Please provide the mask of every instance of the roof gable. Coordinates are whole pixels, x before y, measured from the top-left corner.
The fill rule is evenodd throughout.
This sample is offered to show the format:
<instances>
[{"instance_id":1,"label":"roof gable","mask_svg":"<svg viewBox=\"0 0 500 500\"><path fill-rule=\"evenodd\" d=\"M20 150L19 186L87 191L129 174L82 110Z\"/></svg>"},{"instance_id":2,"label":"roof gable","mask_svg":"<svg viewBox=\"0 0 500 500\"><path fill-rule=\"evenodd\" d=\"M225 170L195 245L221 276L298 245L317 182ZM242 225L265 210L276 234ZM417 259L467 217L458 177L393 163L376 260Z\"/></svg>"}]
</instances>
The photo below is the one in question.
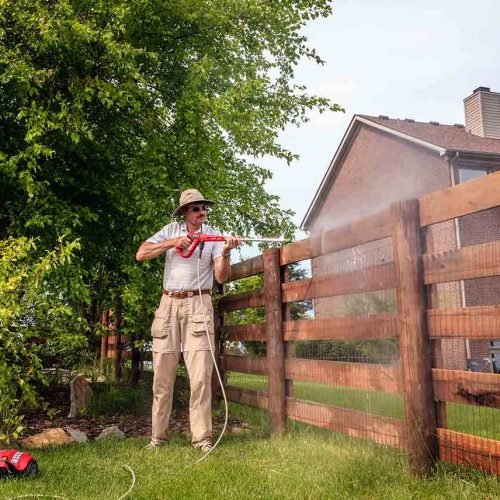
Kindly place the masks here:
<instances>
[{"instance_id":1,"label":"roof gable","mask_svg":"<svg viewBox=\"0 0 500 500\"><path fill-rule=\"evenodd\" d=\"M500 159L500 139L488 139L468 133L462 125L441 125L435 122L426 123L409 120L392 119L385 117L373 117L365 115L354 115L329 166L301 224L301 228L305 230L309 226L317 211L318 204L323 200L332 184L334 183L341 166L343 158L350 148L352 143L355 139L358 128L363 124L375 128L411 143L416 144L442 156L462 152L470 155L493 156Z\"/></svg>"}]
</instances>

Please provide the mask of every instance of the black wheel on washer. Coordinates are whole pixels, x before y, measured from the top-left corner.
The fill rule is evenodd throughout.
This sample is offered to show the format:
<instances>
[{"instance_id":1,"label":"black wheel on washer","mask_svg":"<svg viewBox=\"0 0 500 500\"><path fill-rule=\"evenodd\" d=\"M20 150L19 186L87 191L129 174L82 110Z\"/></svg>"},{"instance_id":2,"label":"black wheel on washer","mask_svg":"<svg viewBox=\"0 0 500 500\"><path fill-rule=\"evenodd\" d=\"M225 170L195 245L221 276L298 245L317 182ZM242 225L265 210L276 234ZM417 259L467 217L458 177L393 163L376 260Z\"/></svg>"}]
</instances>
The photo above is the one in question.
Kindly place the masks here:
<instances>
[{"instance_id":1,"label":"black wheel on washer","mask_svg":"<svg viewBox=\"0 0 500 500\"><path fill-rule=\"evenodd\" d=\"M36 461L32 461L28 466L25 471L24 473L25 477L32 477L36 475L39 471L38 466Z\"/></svg>"}]
</instances>

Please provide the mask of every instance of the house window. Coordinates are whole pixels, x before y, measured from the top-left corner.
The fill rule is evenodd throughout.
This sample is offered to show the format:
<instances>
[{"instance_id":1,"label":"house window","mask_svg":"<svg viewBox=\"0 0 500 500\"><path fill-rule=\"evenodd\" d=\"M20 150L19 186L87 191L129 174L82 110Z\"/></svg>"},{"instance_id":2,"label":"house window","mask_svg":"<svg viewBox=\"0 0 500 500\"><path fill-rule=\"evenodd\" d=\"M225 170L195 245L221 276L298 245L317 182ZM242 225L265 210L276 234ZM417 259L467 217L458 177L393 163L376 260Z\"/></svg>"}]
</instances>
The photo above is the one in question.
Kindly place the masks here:
<instances>
[{"instance_id":1,"label":"house window","mask_svg":"<svg viewBox=\"0 0 500 500\"><path fill-rule=\"evenodd\" d=\"M496 340L497 341L493 341L490 343L491 349L491 355L493 367L493 372L496 373L500 373L500 341Z\"/></svg>"},{"instance_id":2,"label":"house window","mask_svg":"<svg viewBox=\"0 0 500 500\"><path fill-rule=\"evenodd\" d=\"M489 168L472 168L460 167L458 170L459 177L458 182L461 183L466 182L475 178L480 177L485 175L491 171Z\"/></svg>"}]
</instances>

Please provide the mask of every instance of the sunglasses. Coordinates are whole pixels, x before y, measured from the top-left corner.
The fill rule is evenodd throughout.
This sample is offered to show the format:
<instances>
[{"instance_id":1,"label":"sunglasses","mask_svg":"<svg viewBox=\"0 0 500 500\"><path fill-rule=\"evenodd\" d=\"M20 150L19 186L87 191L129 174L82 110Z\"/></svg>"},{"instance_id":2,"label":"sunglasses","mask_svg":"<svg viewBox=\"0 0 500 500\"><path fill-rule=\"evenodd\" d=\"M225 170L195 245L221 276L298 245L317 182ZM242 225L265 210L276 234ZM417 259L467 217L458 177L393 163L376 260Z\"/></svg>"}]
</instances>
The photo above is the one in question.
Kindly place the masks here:
<instances>
[{"instance_id":1,"label":"sunglasses","mask_svg":"<svg viewBox=\"0 0 500 500\"><path fill-rule=\"evenodd\" d=\"M211 209L210 208L209 206L189 206L188 209L190 211L196 213L202 210L206 212L207 212Z\"/></svg>"}]
</instances>

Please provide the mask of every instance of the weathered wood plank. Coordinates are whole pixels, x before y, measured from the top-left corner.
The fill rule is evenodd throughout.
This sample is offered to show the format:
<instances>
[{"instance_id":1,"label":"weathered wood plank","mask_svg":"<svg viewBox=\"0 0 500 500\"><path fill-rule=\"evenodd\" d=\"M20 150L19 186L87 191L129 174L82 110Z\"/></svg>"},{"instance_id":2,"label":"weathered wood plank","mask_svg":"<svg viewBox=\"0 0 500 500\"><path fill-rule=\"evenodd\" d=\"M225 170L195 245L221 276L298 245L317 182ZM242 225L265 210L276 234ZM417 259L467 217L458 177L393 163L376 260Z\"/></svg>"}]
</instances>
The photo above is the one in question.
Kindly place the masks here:
<instances>
[{"instance_id":1,"label":"weathered wood plank","mask_svg":"<svg viewBox=\"0 0 500 500\"><path fill-rule=\"evenodd\" d=\"M420 200L420 217L421 225L425 226L487 209L500 205L500 171L489 175L483 176L455 186L423 196Z\"/></svg>"},{"instance_id":2,"label":"weathered wood plank","mask_svg":"<svg viewBox=\"0 0 500 500\"><path fill-rule=\"evenodd\" d=\"M424 264L424 277L426 285L439 282L457 281L463 279L468 279L491 276L500 275L500 241L495 241L466 247L435 254L426 254L423 256Z\"/></svg>"},{"instance_id":3,"label":"weathered wood plank","mask_svg":"<svg viewBox=\"0 0 500 500\"><path fill-rule=\"evenodd\" d=\"M225 355L220 357L222 368L225 370L251 374L257 374L264 375L268 373L267 362L265 358Z\"/></svg>"},{"instance_id":4,"label":"weathered wood plank","mask_svg":"<svg viewBox=\"0 0 500 500\"><path fill-rule=\"evenodd\" d=\"M430 309L427 314L428 318L429 333L432 338L457 338L480 339L496 339L500 338L500 306L479 306L475 307L436 309Z\"/></svg>"},{"instance_id":5,"label":"weathered wood plank","mask_svg":"<svg viewBox=\"0 0 500 500\"><path fill-rule=\"evenodd\" d=\"M359 411L335 407L291 398L287 398L287 410L289 418L312 425L329 429L336 432L340 432L352 437L367 439L377 443L403 449L407 447L403 421L387 417L383 417Z\"/></svg>"},{"instance_id":6,"label":"weathered wood plank","mask_svg":"<svg viewBox=\"0 0 500 500\"><path fill-rule=\"evenodd\" d=\"M393 224L393 238L395 265L397 276L397 303L400 322L400 340L401 366L405 404L405 420L407 428L409 459L410 468L415 474L424 476L432 472L437 456L436 422L432 381L430 340L428 334L426 315L427 304L424 285L418 200L409 200L392 204L391 209Z\"/></svg>"},{"instance_id":7,"label":"weathered wood plank","mask_svg":"<svg viewBox=\"0 0 500 500\"><path fill-rule=\"evenodd\" d=\"M349 248L391 236L392 232L390 214L390 210L388 209L375 215L356 221L344 226L325 231L322 235L321 254L323 255L332 252Z\"/></svg>"},{"instance_id":8,"label":"weathered wood plank","mask_svg":"<svg viewBox=\"0 0 500 500\"><path fill-rule=\"evenodd\" d=\"M303 280L286 283L282 285L283 295L283 301L288 302L323 297L350 294L388 289L396 287L396 275L393 262L366 269L347 273L331 275L323 277Z\"/></svg>"},{"instance_id":9,"label":"weathered wood plank","mask_svg":"<svg viewBox=\"0 0 500 500\"><path fill-rule=\"evenodd\" d=\"M500 441L495 440L452 431L446 429L438 428L437 430L439 445L439 456L441 460L451 463L469 466L474 466L484 471L494 475L500 475Z\"/></svg>"},{"instance_id":10,"label":"weathered wood plank","mask_svg":"<svg viewBox=\"0 0 500 500\"><path fill-rule=\"evenodd\" d=\"M386 210L378 214L359 220L338 228L331 229L307 239L295 242L282 248L281 250L280 263L284 265L316 257L328 253L352 247L387 237L391 235L390 214L390 210Z\"/></svg>"},{"instance_id":11,"label":"weathered wood plank","mask_svg":"<svg viewBox=\"0 0 500 500\"><path fill-rule=\"evenodd\" d=\"M263 258L261 254L257 256L237 263L231 266L231 271L229 279L226 281L232 281L251 276L258 274L263 272Z\"/></svg>"},{"instance_id":12,"label":"weathered wood plank","mask_svg":"<svg viewBox=\"0 0 500 500\"><path fill-rule=\"evenodd\" d=\"M115 335L108 335L107 338L107 342L108 346L115 345L117 341L117 336ZM130 342L130 336L122 335L120 337L120 342L123 343L121 344Z\"/></svg>"},{"instance_id":13,"label":"weathered wood plank","mask_svg":"<svg viewBox=\"0 0 500 500\"><path fill-rule=\"evenodd\" d=\"M442 401L500 408L500 374L469 372L453 370L438 369L434 368L432 371L433 375L433 383L436 398Z\"/></svg>"},{"instance_id":14,"label":"weathered wood plank","mask_svg":"<svg viewBox=\"0 0 500 500\"><path fill-rule=\"evenodd\" d=\"M268 393L266 392L252 390L228 385L225 389L228 400L241 404L268 410Z\"/></svg>"},{"instance_id":15,"label":"weathered wood plank","mask_svg":"<svg viewBox=\"0 0 500 500\"><path fill-rule=\"evenodd\" d=\"M220 309L226 312L228 312L240 309L260 307L264 305L264 296L263 292L259 290L260 291L247 292L235 295L225 296L220 300L219 305Z\"/></svg>"},{"instance_id":16,"label":"weathered wood plank","mask_svg":"<svg viewBox=\"0 0 500 500\"><path fill-rule=\"evenodd\" d=\"M285 246L280 249L280 265L284 265L308 259L321 255L321 235L308 238L308 239L296 241L290 244Z\"/></svg>"},{"instance_id":17,"label":"weathered wood plank","mask_svg":"<svg viewBox=\"0 0 500 500\"><path fill-rule=\"evenodd\" d=\"M120 350L117 352L115 352L114 347L110 347L107 352L107 358L116 360L118 356L121 360L126 360L131 359L132 352L130 351Z\"/></svg>"},{"instance_id":18,"label":"weathered wood plank","mask_svg":"<svg viewBox=\"0 0 500 500\"><path fill-rule=\"evenodd\" d=\"M371 391L394 393L399 392L400 388L399 378L400 374L399 367L387 365L317 360L293 358L286 359L286 377L295 380L309 381L336 386L343 386Z\"/></svg>"},{"instance_id":19,"label":"weathered wood plank","mask_svg":"<svg viewBox=\"0 0 500 500\"><path fill-rule=\"evenodd\" d=\"M264 291L266 322L267 348L268 389L269 397L268 409L272 435L281 436L285 434L287 417L286 412L285 356L282 325L283 324L282 311L280 255L280 248L265 249L263 256L264 262Z\"/></svg>"},{"instance_id":20,"label":"weathered wood plank","mask_svg":"<svg viewBox=\"0 0 500 500\"><path fill-rule=\"evenodd\" d=\"M223 328L223 335L226 340L235 341L260 341L264 342L267 341L266 334L266 327L265 323L263 324L253 324L231 325L225 325Z\"/></svg>"},{"instance_id":21,"label":"weathered wood plank","mask_svg":"<svg viewBox=\"0 0 500 500\"><path fill-rule=\"evenodd\" d=\"M285 341L317 340L347 340L390 339L398 337L398 326L397 317L389 314L373 314L375 315L355 316L341 316L322 319L308 320L284 321L284 337Z\"/></svg>"}]
</instances>

